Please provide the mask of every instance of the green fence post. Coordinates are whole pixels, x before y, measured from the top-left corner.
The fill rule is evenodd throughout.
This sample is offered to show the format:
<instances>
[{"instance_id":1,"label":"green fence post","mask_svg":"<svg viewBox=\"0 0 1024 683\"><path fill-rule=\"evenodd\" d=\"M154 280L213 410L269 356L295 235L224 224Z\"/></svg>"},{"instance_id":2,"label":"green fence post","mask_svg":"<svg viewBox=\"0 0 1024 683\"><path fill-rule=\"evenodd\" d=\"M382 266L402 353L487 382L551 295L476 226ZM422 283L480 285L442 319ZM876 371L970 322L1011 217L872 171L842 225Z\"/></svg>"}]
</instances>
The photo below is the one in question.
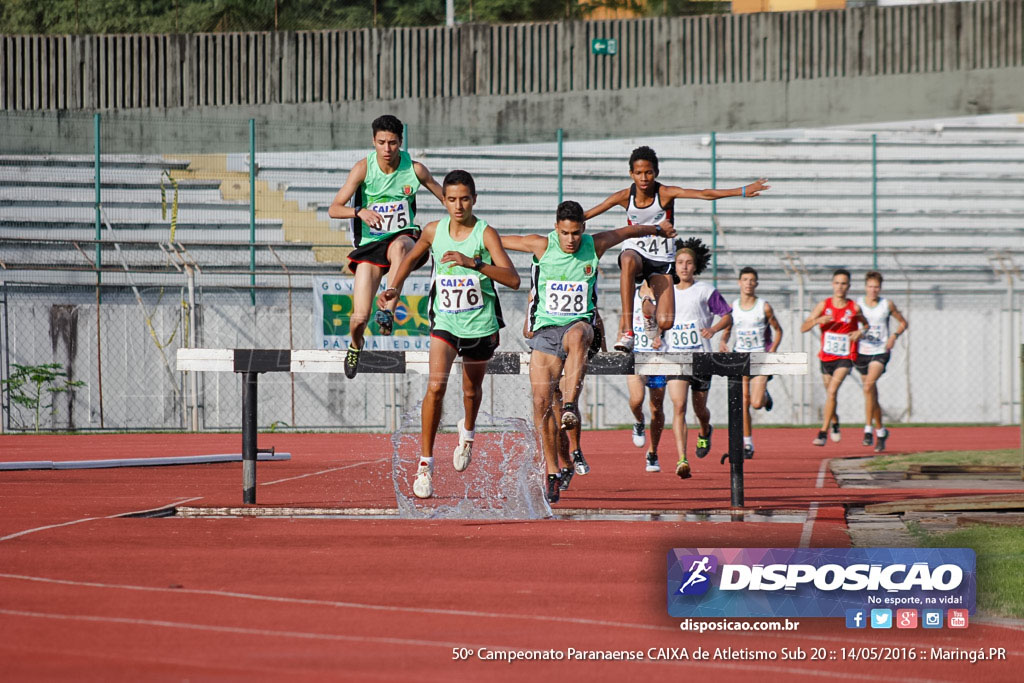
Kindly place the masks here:
<instances>
[{"instance_id":1,"label":"green fence post","mask_svg":"<svg viewBox=\"0 0 1024 683\"><path fill-rule=\"evenodd\" d=\"M560 205L563 200L563 137L564 135L562 127L557 130L557 153L558 195L558 201Z\"/></svg>"},{"instance_id":2,"label":"green fence post","mask_svg":"<svg viewBox=\"0 0 1024 683\"><path fill-rule=\"evenodd\" d=\"M100 300L99 287L101 280L101 250L100 241L102 237L101 194L101 118L101 113L94 113L94 181L95 203L95 261L97 288L97 304Z\"/></svg>"},{"instance_id":3,"label":"green fence post","mask_svg":"<svg viewBox=\"0 0 1024 683\"><path fill-rule=\"evenodd\" d=\"M877 190L878 177L877 168L877 134L872 134L871 144L872 152L872 240L873 270L878 270L878 246L877 242L878 238L878 210L877 201L878 197Z\"/></svg>"},{"instance_id":4,"label":"green fence post","mask_svg":"<svg viewBox=\"0 0 1024 683\"><path fill-rule=\"evenodd\" d=\"M711 209L712 215L711 227L712 237L712 268L713 284L717 289L718 281L718 261L717 238L717 224L716 220L717 208L717 201L713 201ZM710 135L711 163L711 189L717 189L717 183L716 132L712 131Z\"/></svg>"},{"instance_id":5,"label":"green fence post","mask_svg":"<svg viewBox=\"0 0 1024 683\"><path fill-rule=\"evenodd\" d=\"M253 307L256 303L255 288L256 281L255 268L255 119L249 119L249 180L250 202L249 212L250 224L250 296Z\"/></svg>"}]
</instances>

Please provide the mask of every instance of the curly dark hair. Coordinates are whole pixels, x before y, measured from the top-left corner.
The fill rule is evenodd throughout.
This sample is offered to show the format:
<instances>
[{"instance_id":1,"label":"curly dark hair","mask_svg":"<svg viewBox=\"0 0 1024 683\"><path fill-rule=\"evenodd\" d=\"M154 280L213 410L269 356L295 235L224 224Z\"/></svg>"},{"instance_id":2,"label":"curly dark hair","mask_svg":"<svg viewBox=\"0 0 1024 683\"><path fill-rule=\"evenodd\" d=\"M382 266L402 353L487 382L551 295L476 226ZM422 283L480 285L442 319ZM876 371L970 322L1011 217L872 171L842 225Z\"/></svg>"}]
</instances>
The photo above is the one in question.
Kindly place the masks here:
<instances>
[{"instance_id":1,"label":"curly dark hair","mask_svg":"<svg viewBox=\"0 0 1024 683\"><path fill-rule=\"evenodd\" d=\"M688 251L693 255L695 265L694 274L699 275L705 270L711 258L711 249L698 238L692 237L684 241L680 239L675 242L677 253L680 251Z\"/></svg>"},{"instance_id":2,"label":"curly dark hair","mask_svg":"<svg viewBox=\"0 0 1024 683\"><path fill-rule=\"evenodd\" d=\"M641 160L649 161L652 165L655 177L659 176L659 165L658 158L654 150L648 146L641 146L633 150L629 160L629 169L632 173L634 162Z\"/></svg>"}]
</instances>

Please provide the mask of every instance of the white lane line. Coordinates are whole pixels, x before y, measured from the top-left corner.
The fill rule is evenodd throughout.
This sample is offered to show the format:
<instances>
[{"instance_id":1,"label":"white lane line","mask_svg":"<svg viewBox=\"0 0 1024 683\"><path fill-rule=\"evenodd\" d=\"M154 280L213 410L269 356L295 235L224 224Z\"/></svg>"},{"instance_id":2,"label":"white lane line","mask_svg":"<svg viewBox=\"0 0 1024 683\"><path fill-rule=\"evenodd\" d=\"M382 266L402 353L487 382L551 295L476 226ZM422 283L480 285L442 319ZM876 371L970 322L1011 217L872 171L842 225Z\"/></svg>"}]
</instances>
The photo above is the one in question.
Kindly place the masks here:
<instances>
[{"instance_id":1,"label":"white lane line","mask_svg":"<svg viewBox=\"0 0 1024 683\"><path fill-rule=\"evenodd\" d=\"M493 652L536 649L530 647L507 645L484 645L468 643L384 637L361 636L211 625L161 620L36 612L0 608L0 615L93 623L107 623L164 628L296 639L369 643L410 646L450 648L470 647L478 650L485 648ZM727 669L743 671L782 673L819 678L849 679L893 683L931 683L934 679L880 676L869 674L765 665L694 661L660 661L644 659L644 663L678 666L711 668L717 670Z\"/></svg>"},{"instance_id":2,"label":"white lane line","mask_svg":"<svg viewBox=\"0 0 1024 683\"><path fill-rule=\"evenodd\" d=\"M811 540L814 522L816 518L819 505L818 501L813 501L810 505L808 511L802 530L799 547L808 547ZM830 459L823 459L819 467L819 470L816 482L816 489L823 488L827 469Z\"/></svg>"},{"instance_id":3,"label":"white lane line","mask_svg":"<svg viewBox=\"0 0 1024 683\"><path fill-rule=\"evenodd\" d=\"M177 588L99 583L0 573L0 579L22 580L73 586L164 593L202 595L269 602L402 613L418 613L454 616L525 620L650 630L677 631L677 628L643 624L627 623L593 619L552 616L497 613L467 610L432 608L420 608L349 602L314 599L273 596L217 590Z\"/></svg>"},{"instance_id":4,"label":"white lane line","mask_svg":"<svg viewBox=\"0 0 1024 683\"><path fill-rule=\"evenodd\" d=\"M385 462L390 459L385 457L376 460L366 461L328 469L316 472L304 474L286 478L260 483L261 487L300 479L315 476L365 465Z\"/></svg>"},{"instance_id":5,"label":"white lane line","mask_svg":"<svg viewBox=\"0 0 1024 683\"><path fill-rule=\"evenodd\" d=\"M41 531L73 525L85 522L106 519L112 519L132 515L142 514L159 510L189 502L199 500L203 497L193 497L176 501L169 504L147 509L131 511L100 517L89 517L56 524L48 525L25 530L4 536L0 538L0 542L23 536L29 534Z\"/></svg>"}]
</instances>

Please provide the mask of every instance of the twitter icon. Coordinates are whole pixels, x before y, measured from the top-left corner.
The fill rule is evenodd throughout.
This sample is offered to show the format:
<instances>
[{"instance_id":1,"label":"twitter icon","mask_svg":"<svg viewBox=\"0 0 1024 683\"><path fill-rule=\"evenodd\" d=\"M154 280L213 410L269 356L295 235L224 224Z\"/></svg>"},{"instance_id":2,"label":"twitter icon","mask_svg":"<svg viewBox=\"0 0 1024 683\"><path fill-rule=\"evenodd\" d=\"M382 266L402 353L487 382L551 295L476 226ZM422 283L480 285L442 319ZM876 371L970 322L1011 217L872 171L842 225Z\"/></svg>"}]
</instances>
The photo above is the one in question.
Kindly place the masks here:
<instances>
[{"instance_id":1,"label":"twitter icon","mask_svg":"<svg viewBox=\"0 0 1024 683\"><path fill-rule=\"evenodd\" d=\"M892 611L889 609L871 609L871 624L872 628L881 629L892 629Z\"/></svg>"}]
</instances>

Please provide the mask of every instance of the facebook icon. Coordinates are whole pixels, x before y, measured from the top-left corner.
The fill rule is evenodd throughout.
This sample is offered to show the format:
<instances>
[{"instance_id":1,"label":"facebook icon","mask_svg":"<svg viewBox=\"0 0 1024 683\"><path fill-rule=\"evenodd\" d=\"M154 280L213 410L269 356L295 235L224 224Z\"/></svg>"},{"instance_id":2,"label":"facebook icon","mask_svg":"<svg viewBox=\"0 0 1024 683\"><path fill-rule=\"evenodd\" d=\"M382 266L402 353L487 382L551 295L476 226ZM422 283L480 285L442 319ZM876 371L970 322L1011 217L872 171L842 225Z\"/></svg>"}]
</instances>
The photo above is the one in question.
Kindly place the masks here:
<instances>
[{"instance_id":1,"label":"facebook icon","mask_svg":"<svg viewBox=\"0 0 1024 683\"><path fill-rule=\"evenodd\" d=\"M846 628L866 628L866 611L862 609L848 609L846 612Z\"/></svg>"}]
</instances>

